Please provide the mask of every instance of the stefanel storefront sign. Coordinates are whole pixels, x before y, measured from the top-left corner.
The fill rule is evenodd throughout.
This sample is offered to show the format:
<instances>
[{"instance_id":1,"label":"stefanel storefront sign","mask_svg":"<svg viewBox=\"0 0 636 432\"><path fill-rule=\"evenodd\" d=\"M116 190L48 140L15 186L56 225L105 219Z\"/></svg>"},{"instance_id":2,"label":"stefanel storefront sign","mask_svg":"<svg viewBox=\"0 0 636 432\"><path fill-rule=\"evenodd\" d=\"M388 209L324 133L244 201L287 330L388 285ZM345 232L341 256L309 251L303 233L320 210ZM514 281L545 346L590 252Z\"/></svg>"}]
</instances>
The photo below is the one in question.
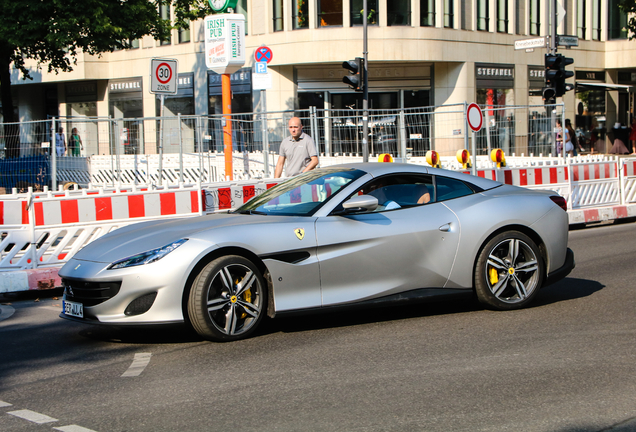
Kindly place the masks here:
<instances>
[{"instance_id":1,"label":"stefanel storefront sign","mask_svg":"<svg viewBox=\"0 0 636 432\"><path fill-rule=\"evenodd\" d=\"M230 74L239 70L245 64L245 19L243 15L239 14L219 14L206 17L204 25L205 31L205 56L207 68L219 74Z\"/></svg>"}]
</instances>

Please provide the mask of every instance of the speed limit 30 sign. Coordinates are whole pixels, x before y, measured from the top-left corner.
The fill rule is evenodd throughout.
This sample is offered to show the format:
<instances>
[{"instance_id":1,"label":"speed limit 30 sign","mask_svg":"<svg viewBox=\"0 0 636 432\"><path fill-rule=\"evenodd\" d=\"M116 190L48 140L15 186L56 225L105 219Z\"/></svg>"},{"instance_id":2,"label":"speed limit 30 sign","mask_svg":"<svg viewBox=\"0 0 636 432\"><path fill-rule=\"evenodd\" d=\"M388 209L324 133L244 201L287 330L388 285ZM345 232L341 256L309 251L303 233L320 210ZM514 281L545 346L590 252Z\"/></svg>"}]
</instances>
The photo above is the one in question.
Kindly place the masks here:
<instances>
[{"instance_id":1,"label":"speed limit 30 sign","mask_svg":"<svg viewBox=\"0 0 636 432\"><path fill-rule=\"evenodd\" d=\"M155 59L157 58L151 60L150 78L151 78L150 92L158 94L176 94L178 90L177 79L177 60L171 59Z\"/></svg>"}]
</instances>

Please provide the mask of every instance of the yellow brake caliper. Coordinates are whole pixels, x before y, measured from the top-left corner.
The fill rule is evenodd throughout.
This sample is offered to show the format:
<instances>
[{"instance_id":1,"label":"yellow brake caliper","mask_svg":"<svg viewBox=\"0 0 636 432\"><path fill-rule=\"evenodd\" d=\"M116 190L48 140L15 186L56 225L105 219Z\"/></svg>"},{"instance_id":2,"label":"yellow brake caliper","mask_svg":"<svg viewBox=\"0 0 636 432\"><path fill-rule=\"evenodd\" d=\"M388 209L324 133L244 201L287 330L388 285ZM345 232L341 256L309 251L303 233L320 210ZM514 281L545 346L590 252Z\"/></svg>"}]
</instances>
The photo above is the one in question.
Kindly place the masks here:
<instances>
[{"instance_id":1,"label":"yellow brake caliper","mask_svg":"<svg viewBox=\"0 0 636 432\"><path fill-rule=\"evenodd\" d=\"M252 299L251 289L252 288L248 289L243 293L243 298L245 302L250 303L251 303ZM241 315L241 319L244 319L247 315L244 311ZM237 279L236 283L238 286L239 281Z\"/></svg>"},{"instance_id":2,"label":"yellow brake caliper","mask_svg":"<svg viewBox=\"0 0 636 432\"><path fill-rule=\"evenodd\" d=\"M497 269L493 267L490 267L489 270L489 278L491 285L496 285L499 279Z\"/></svg>"}]
</instances>

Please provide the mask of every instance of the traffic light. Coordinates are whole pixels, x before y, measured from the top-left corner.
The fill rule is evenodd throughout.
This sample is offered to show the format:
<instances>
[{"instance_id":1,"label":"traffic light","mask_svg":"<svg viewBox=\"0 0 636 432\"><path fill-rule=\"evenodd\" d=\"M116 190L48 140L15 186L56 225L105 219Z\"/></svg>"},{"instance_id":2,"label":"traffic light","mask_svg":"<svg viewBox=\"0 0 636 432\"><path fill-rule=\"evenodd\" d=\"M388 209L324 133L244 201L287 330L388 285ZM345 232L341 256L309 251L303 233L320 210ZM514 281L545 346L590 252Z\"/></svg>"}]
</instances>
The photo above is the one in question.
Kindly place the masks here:
<instances>
[{"instance_id":1,"label":"traffic light","mask_svg":"<svg viewBox=\"0 0 636 432\"><path fill-rule=\"evenodd\" d=\"M564 95L571 87L566 84L566 79L574 76L574 72L566 70L566 66L567 66L573 63L573 59L565 57L560 54L545 54L545 79L546 85L543 89L543 98L547 101Z\"/></svg>"},{"instance_id":2,"label":"traffic light","mask_svg":"<svg viewBox=\"0 0 636 432\"><path fill-rule=\"evenodd\" d=\"M345 75L342 79L342 81L356 91L364 91L364 59L359 57L358 57L353 60L346 61L342 63L343 68L347 69L349 71L349 75Z\"/></svg>"}]
</instances>

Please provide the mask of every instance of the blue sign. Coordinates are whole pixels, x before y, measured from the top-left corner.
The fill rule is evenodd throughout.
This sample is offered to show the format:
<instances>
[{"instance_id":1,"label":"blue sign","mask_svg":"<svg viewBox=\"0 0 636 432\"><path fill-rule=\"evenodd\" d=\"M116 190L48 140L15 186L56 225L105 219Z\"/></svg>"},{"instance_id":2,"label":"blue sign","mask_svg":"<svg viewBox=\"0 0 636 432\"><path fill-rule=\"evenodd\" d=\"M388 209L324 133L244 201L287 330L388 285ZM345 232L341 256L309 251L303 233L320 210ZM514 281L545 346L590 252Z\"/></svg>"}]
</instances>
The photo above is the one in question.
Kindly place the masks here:
<instances>
[{"instance_id":1,"label":"blue sign","mask_svg":"<svg viewBox=\"0 0 636 432\"><path fill-rule=\"evenodd\" d=\"M265 61L255 62L255 73L260 74L266 74L267 72L267 62Z\"/></svg>"}]
</instances>

